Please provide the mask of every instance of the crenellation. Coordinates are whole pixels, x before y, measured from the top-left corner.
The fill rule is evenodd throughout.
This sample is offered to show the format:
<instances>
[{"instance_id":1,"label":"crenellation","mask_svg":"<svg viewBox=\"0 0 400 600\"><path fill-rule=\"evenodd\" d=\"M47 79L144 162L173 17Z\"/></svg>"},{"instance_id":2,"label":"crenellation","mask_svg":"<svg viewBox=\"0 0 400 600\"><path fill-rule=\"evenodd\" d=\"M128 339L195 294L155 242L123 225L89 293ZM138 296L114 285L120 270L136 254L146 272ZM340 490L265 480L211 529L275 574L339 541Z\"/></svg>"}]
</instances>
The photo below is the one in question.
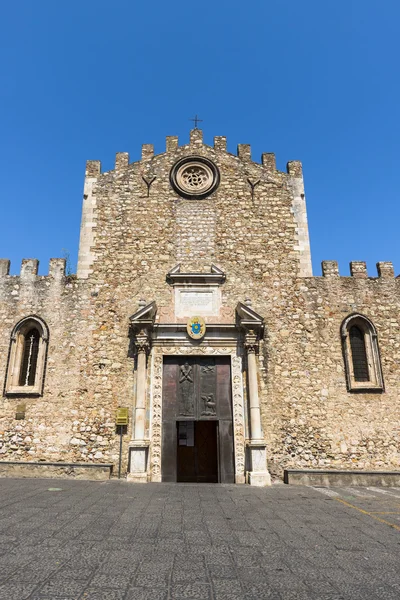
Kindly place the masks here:
<instances>
[{"instance_id":1,"label":"crenellation","mask_svg":"<svg viewBox=\"0 0 400 600\"><path fill-rule=\"evenodd\" d=\"M352 277L360 279L366 279L368 276L366 262L364 261L353 261L351 262L350 263L350 273Z\"/></svg>"},{"instance_id":2,"label":"crenellation","mask_svg":"<svg viewBox=\"0 0 400 600\"><path fill-rule=\"evenodd\" d=\"M10 269L10 260L8 259L0 259L0 277L4 277L9 275Z\"/></svg>"},{"instance_id":3,"label":"crenellation","mask_svg":"<svg viewBox=\"0 0 400 600\"><path fill-rule=\"evenodd\" d=\"M389 279L394 278L395 274L394 275L394 270L393 263L391 262L387 262L381 261L383 262L377 262L376 266L377 268L378 276L385 279Z\"/></svg>"},{"instance_id":4,"label":"crenellation","mask_svg":"<svg viewBox=\"0 0 400 600\"><path fill-rule=\"evenodd\" d=\"M276 157L274 153L263 153L261 157L261 161L267 172L272 173L276 172Z\"/></svg>"},{"instance_id":5,"label":"crenellation","mask_svg":"<svg viewBox=\"0 0 400 600\"><path fill-rule=\"evenodd\" d=\"M49 270L47 275L38 276L39 260L37 259L23 259L21 263L20 274L19 276L12 276L12 282L15 284L27 282L35 282L55 280L59 281L63 280L66 274L66 259L62 258L51 258L49 261ZM6 259L0 259L0 278L7 278L10 273L10 260Z\"/></svg>"},{"instance_id":6,"label":"crenellation","mask_svg":"<svg viewBox=\"0 0 400 600\"><path fill-rule=\"evenodd\" d=\"M214 139L214 149L219 152L226 152L227 148L227 140L226 136L215 136Z\"/></svg>"},{"instance_id":7,"label":"crenellation","mask_svg":"<svg viewBox=\"0 0 400 600\"><path fill-rule=\"evenodd\" d=\"M167 136L166 139L166 152L169 153L175 152L178 148L179 140L178 141L178 136Z\"/></svg>"},{"instance_id":8,"label":"crenellation","mask_svg":"<svg viewBox=\"0 0 400 600\"><path fill-rule=\"evenodd\" d=\"M325 277L339 277L339 271L338 262L336 261L322 261L321 265L322 267L322 275Z\"/></svg>"},{"instance_id":9,"label":"crenellation","mask_svg":"<svg viewBox=\"0 0 400 600\"><path fill-rule=\"evenodd\" d=\"M354 279L375 280L376 278L372 277L368 277L366 261L352 261L350 264L350 276ZM378 276L379 279L393 279L395 278L393 263L391 262L378 262L376 264ZM339 277L340 275L337 261L322 261L321 265L322 267L322 275L327 278L334 277ZM341 279L344 280L349 279L348 276L342 276Z\"/></svg>"},{"instance_id":10,"label":"crenellation","mask_svg":"<svg viewBox=\"0 0 400 600\"><path fill-rule=\"evenodd\" d=\"M125 152L118 152L117 154L116 152L115 166L115 170L118 171L125 169L129 164L129 153Z\"/></svg>"},{"instance_id":11,"label":"crenellation","mask_svg":"<svg viewBox=\"0 0 400 600\"><path fill-rule=\"evenodd\" d=\"M101 161L97 160L88 160L86 163L86 170L85 174L86 178L97 178L101 173Z\"/></svg>"},{"instance_id":12,"label":"crenellation","mask_svg":"<svg viewBox=\"0 0 400 600\"><path fill-rule=\"evenodd\" d=\"M154 157L154 145L152 144L144 144L142 145L142 149L141 160L143 161L148 160Z\"/></svg>"},{"instance_id":13,"label":"crenellation","mask_svg":"<svg viewBox=\"0 0 400 600\"><path fill-rule=\"evenodd\" d=\"M190 132L190 146L201 146L203 143L203 133L201 129L192 129Z\"/></svg>"},{"instance_id":14,"label":"crenellation","mask_svg":"<svg viewBox=\"0 0 400 600\"><path fill-rule=\"evenodd\" d=\"M291 177L296 178L302 178L303 174L302 167L302 163L299 161L289 161L287 164L287 172Z\"/></svg>"},{"instance_id":15,"label":"crenellation","mask_svg":"<svg viewBox=\"0 0 400 600\"><path fill-rule=\"evenodd\" d=\"M34 281L38 273L39 261L36 259L23 259L21 265L20 275L21 281Z\"/></svg>"},{"instance_id":16,"label":"crenellation","mask_svg":"<svg viewBox=\"0 0 400 600\"><path fill-rule=\"evenodd\" d=\"M237 149L237 155L241 161L246 162L251 162L251 146L248 144L238 144Z\"/></svg>"},{"instance_id":17,"label":"crenellation","mask_svg":"<svg viewBox=\"0 0 400 600\"><path fill-rule=\"evenodd\" d=\"M62 258L51 258L49 262L49 276L53 278L57 281L61 281L65 277L66 265L66 259Z\"/></svg>"}]
</instances>

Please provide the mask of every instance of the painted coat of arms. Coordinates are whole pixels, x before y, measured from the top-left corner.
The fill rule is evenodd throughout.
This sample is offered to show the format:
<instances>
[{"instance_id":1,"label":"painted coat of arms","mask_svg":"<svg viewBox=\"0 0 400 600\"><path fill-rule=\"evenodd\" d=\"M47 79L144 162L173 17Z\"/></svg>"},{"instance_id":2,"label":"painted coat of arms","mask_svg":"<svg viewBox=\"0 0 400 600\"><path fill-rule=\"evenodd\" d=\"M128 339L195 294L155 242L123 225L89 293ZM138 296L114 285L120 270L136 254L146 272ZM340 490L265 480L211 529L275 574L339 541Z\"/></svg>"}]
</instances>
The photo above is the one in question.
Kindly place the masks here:
<instances>
[{"instance_id":1,"label":"painted coat of arms","mask_svg":"<svg viewBox=\"0 0 400 600\"><path fill-rule=\"evenodd\" d=\"M206 327L205 322L203 318L198 316L193 316L188 320L187 327L187 331L190 337L194 339L201 339L205 335Z\"/></svg>"}]
</instances>

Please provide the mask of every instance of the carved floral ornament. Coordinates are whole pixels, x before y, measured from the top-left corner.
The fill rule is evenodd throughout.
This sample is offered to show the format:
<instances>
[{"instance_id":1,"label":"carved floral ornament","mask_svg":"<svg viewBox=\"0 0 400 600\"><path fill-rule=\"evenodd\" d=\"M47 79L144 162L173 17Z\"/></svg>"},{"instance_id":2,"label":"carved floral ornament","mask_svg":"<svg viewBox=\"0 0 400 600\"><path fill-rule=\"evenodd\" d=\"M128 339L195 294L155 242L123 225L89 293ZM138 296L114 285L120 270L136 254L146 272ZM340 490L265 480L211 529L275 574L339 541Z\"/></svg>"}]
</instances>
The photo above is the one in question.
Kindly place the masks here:
<instances>
[{"instance_id":1,"label":"carved floral ornament","mask_svg":"<svg viewBox=\"0 0 400 600\"><path fill-rule=\"evenodd\" d=\"M215 164L206 158L197 156L191 156L179 160L173 167L170 174L170 182L175 191L182 197L193 200L205 198L214 192L217 188L219 184L220 178L219 170Z\"/></svg>"}]
</instances>

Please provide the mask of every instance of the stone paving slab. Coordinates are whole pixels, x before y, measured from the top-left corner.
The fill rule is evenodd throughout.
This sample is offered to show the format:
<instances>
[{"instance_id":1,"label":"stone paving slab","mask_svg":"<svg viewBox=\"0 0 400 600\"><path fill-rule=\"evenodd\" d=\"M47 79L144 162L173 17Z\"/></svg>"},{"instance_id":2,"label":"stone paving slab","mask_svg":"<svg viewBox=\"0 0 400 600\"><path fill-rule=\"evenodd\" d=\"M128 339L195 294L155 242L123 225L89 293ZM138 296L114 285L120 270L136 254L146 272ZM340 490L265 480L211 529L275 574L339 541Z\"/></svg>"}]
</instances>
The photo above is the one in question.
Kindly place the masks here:
<instances>
[{"instance_id":1,"label":"stone paving slab","mask_svg":"<svg viewBox=\"0 0 400 600\"><path fill-rule=\"evenodd\" d=\"M339 600L400 599L400 488L319 488L277 485L265 489L230 485L158 484L137 485L116 481L107 482L23 479L2 479L0 491L0 600L240 600Z\"/></svg>"}]
</instances>

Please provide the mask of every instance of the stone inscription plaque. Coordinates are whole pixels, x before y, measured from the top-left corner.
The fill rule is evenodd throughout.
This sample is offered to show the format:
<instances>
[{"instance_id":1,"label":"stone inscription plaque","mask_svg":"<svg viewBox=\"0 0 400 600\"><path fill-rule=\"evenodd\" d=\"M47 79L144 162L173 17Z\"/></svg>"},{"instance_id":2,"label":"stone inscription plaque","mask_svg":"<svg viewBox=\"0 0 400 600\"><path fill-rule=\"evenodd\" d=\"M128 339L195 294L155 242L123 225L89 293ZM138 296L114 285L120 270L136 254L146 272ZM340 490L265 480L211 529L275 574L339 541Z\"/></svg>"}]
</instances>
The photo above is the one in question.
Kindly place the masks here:
<instances>
[{"instance_id":1,"label":"stone inscription plaque","mask_svg":"<svg viewBox=\"0 0 400 600\"><path fill-rule=\"evenodd\" d=\"M205 311L207 312L212 311L213 305L213 292L193 292L189 291L185 292L181 291L180 294L180 300L181 308L184 310L192 312L192 311L199 312Z\"/></svg>"},{"instance_id":2,"label":"stone inscription plaque","mask_svg":"<svg viewBox=\"0 0 400 600\"><path fill-rule=\"evenodd\" d=\"M175 296L176 306L176 313L177 317L190 317L196 315L206 316L217 315L219 310L218 294L218 290L186 290L178 289Z\"/></svg>"}]
</instances>

